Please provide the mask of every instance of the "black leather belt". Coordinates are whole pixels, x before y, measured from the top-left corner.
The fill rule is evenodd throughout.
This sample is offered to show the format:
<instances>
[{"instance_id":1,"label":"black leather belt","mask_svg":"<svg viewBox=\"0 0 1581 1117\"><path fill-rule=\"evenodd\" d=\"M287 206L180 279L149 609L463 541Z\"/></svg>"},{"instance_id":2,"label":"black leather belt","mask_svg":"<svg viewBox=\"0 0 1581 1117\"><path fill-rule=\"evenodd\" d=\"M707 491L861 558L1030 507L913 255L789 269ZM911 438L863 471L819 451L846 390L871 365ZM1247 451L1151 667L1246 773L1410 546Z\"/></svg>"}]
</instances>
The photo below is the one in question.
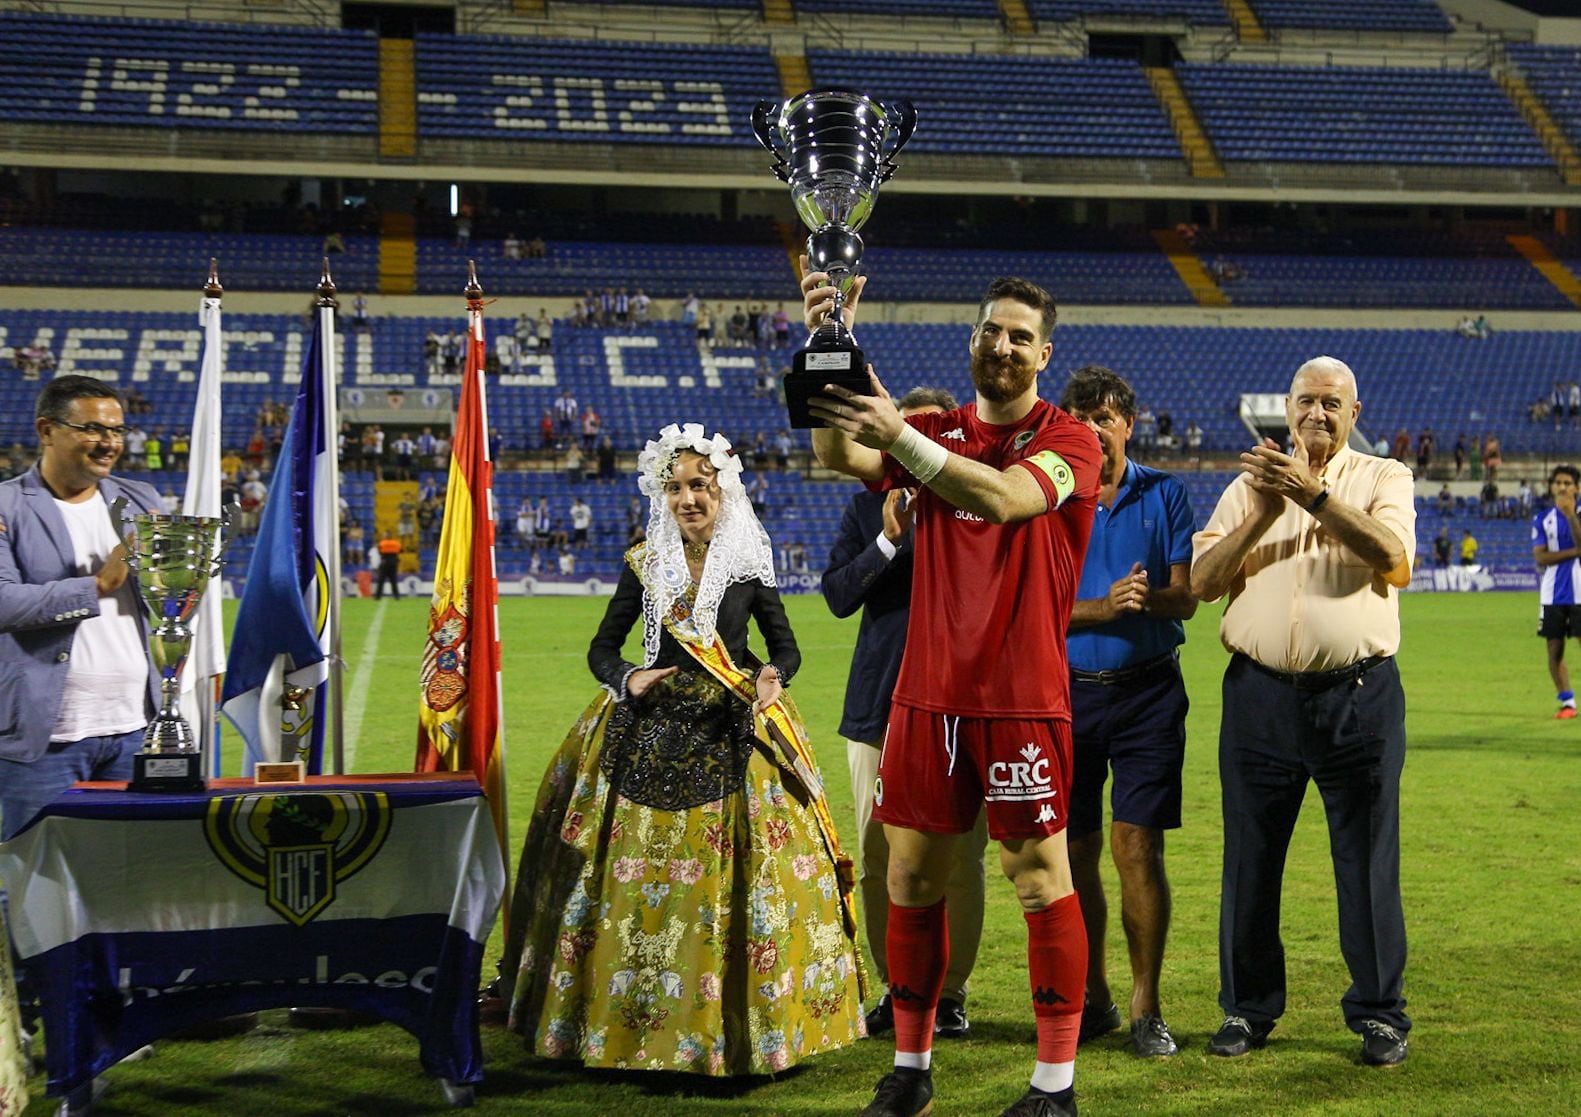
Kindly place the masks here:
<instances>
[{"instance_id":1,"label":"black leather belt","mask_svg":"<svg viewBox=\"0 0 1581 1117\"><path fill-rule=\"evenodd\" d=\"M1166 666L1173 667L1176 661L1176 655L1172 652L1148 660L1121 668L1092 672L1071 668L1072 680L1108 686L1130 683L1153 676Z\"/></svg>"},{"instance_id":2,"label":"black leather belt","mask_svg":"<svg viewBox=\"0 0 1581 1117\"><path fill-rule=\"evenodd\" d=\"M1241 655L1244 660L1261 673L1293 687L1304 690L1320 690L1356 680L1375 667L1388 661L1391 657L1376 655L1366 657L1347 666L1329 671L1297 673L1280 671L1268 667L1247 656Z\"/></svg>"}]
</instances>

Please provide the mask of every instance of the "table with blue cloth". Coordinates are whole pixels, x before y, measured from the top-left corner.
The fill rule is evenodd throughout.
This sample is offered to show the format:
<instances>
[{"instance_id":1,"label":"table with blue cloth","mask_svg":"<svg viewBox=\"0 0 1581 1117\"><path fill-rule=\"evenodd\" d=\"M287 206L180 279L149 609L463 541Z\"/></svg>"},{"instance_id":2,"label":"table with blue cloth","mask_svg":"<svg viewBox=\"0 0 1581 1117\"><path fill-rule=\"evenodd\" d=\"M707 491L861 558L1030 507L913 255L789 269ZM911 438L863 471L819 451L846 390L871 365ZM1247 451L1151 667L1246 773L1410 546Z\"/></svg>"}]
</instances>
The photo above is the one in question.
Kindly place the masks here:
<instances>
[{"instance_id":1,"label":"table with blue cloth","mask_svg":"<svg viewBox=\"0 0 1581 1117\"><path fill-rule=\"evenodd\" d=\"M98 1073L154 1039L210 1020L267 1008L322 1007L372 1014L399 1025L418 1038L423 1069L442 1080L452 1101L482 1077L477 995L484 945L503 896L505 873L492 818L475 778L467 774L312 777L303 785L256 785L250 780L216 780L202 793L128 793L122 784L77 784L0 848L0 875L8 890L12 937L43 1004L49 1093L79 1097Z\"/></svg>"}]
</instances>

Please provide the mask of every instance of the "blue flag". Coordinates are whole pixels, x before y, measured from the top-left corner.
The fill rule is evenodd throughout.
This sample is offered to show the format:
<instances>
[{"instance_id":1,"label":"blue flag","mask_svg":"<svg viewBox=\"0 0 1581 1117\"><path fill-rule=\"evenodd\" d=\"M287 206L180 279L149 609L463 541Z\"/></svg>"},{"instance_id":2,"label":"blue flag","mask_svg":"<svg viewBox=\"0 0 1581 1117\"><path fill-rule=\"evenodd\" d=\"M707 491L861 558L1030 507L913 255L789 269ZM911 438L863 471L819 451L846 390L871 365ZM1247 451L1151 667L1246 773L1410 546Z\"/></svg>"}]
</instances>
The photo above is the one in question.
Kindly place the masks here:
<instances>
[{"instance_id":1,"label":"blue flag","mask_svg":"<svg viewBox=\"0 0 1581 1117\"><path fill-rule=\"evenodd\" d=\"M271 481L235 624L222 695L222 710L246 741L245 774L258 762L303 760L309 774L321 774L330 641L328 568L323 551L334 546L335 495L328 491L328 456L335 448L326 430L325 315L321 310L304 360L301 380Z\"/></svg>"}]
</instances>

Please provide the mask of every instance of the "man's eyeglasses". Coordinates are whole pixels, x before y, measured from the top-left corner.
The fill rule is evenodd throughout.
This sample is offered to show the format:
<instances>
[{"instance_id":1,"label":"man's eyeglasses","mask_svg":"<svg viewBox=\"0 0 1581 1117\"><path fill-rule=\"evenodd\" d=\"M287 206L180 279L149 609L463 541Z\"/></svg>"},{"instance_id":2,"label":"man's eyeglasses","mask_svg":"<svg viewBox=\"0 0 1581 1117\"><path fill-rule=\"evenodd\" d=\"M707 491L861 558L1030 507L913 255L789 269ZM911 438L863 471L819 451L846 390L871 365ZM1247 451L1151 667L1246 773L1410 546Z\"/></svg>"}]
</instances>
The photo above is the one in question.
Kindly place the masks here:
<instances>
[{"instance_id":1,"label":"man's eyeglasses","mask_svg":"<svg viewBox=\"0 0 1581 1117\"><path fill-rule=\"evenodd\" d=\"M91 441L102 443L110 441L124 442L130 428L124 425L111 427L95 422L78 423L60 419L51 419L52 423L70 428L83 433Z\"/></svg>"}]
</instances>

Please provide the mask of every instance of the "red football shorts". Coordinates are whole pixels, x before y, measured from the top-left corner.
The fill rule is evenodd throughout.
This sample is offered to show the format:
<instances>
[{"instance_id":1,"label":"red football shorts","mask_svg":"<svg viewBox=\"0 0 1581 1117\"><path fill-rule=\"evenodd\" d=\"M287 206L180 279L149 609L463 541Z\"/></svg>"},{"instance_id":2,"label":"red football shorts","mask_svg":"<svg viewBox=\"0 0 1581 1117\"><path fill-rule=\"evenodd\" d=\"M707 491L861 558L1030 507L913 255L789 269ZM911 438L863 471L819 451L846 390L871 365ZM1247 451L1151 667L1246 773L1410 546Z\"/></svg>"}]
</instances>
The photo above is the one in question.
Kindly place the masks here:
<instances>
[{"instance_id":1,"label":"red football shorts","mask_svg":"<svg viewBox=\"0 0 1581 1117\"><path fill-rule=\"evenodd\" d=\"M1071 724L1063 720L973 718L935 713L895 704L891 708L874 791L874 820L922 832L963 833L973 829L979 809L986 809L988 834L996 840L1037 838L1065 831L1072 766Z\"/></svg>"}]
</instances>

